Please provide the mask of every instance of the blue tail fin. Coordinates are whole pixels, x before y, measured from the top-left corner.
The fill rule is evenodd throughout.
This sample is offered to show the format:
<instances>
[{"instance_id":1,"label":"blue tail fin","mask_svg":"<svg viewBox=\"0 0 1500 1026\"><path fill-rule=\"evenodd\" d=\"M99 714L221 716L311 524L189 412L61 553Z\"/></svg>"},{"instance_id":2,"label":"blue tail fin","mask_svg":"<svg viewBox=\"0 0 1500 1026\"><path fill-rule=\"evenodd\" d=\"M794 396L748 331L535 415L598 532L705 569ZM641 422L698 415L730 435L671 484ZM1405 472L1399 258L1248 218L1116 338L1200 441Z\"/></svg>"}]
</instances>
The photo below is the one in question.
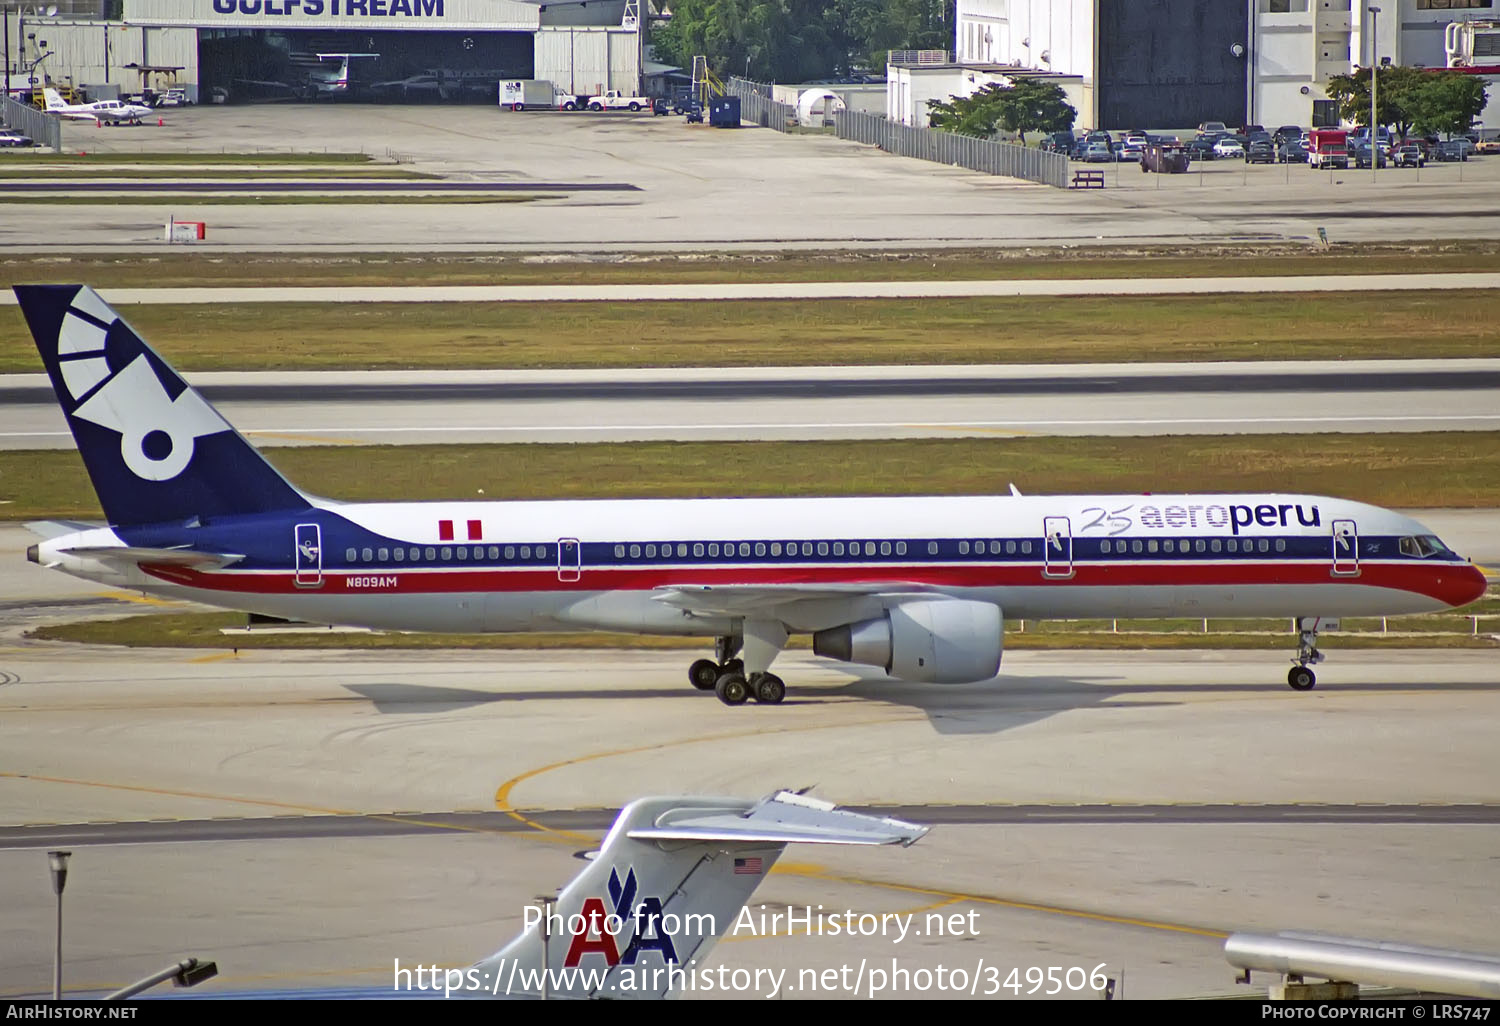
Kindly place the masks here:
<instances>
[{"instance_id":1,"label":"blue tail fin","mask_svg":"<svg viewBox=\"0 0 1500 1026\"><path fill-rule=\"evenodd\" d=\"M107 518L114 525L133 525L305 508L310 501L284 479L212 406L190 387L90 287L74 285L17 286L13 287Z\"/></svg>"}]
</instances>

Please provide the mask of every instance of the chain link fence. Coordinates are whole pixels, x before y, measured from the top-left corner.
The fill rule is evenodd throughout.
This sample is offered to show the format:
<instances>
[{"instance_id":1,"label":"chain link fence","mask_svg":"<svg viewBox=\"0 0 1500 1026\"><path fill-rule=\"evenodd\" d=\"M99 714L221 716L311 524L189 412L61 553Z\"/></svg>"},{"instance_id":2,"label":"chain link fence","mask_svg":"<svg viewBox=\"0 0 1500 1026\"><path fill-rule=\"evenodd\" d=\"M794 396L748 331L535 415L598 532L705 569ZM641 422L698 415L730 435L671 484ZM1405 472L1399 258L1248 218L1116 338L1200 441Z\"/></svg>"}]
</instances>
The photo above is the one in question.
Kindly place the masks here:
<instances>
[{"instance_id":1,"label":"chain link fence","mask_svg":"<svg viewBox=\"0 0 1500 1026\"><path fill-rule=\"evenodd\" d=\"M741 122L770 128L785 133L799 125L796 107L770 99L771 89L769 85L732 76L726 85L727 94L739 98L741 102Z\"/></svg>"},{"instance_id":2,"label":"chain link fence","mask_svg":"<svg viewBox=\"0 0 1500 1026\"><path fill-rule=\"evenodd\" d=\"M3 120L6 126L16 130L29 137L38 145L51 147L55 151L60 153L62 148L61 121L57 116L46 114L30 106L5 97L3 109Z\"/></svg>"},{"instance_id":3,"label":"chain link fence","mask_svg":"<svg viewBox=\"0 0 1500 1026\"><path fill-rule=\"evenodd\" d=\"M988 174L1018 178L1064 189L1068 187L1069 163L1065 155L1020 146L896 123L879 116L842 109L835 114L836 134L838 138L874 145L893 154L963 167Z\"/></svg>"}]
</instances>

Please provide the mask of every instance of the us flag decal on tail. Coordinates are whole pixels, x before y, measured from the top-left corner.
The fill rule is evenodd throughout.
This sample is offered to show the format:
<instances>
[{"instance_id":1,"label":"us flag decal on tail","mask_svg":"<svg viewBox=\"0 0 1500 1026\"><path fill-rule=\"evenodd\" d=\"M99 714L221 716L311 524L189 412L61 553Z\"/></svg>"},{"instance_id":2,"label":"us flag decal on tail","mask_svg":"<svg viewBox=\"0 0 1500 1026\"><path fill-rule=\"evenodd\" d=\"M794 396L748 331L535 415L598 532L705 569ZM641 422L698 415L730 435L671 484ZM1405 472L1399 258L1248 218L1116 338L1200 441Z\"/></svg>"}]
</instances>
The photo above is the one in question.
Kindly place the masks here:
<instances>
[{"instance_id":1,"label":"us flag decal on tail","mask_svg":"<svg viewBox=\"0 0 1500 1026\"><path fill-rule=\"evenodd\" d=\"M734 874L739 875L760 875L763 871L763 861L761 857L734 858Z\"/></svg>"}]
</instances>

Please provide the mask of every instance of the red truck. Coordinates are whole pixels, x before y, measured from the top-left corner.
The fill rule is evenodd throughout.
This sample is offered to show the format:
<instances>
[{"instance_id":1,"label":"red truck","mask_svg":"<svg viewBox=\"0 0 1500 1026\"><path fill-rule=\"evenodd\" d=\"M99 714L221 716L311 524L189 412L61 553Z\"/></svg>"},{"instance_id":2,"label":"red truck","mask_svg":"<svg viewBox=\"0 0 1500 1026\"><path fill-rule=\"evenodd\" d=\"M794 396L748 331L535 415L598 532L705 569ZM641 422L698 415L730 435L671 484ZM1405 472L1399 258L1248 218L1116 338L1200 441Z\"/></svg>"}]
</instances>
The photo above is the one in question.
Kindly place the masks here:
<instances>
[{"instance_id":1,"label":"red truck","mask_svg":"<svg viewBox=\"0 0 1500 1026\"><path fill-rule=\"evenodd\" d=\"M1307 134L1306 144L1309 167L1314 168L1330 167L1344 169L1349 167L1349 160L1347 143L1348 137L1347 131L1340 129L1313 129Z\"/></svg>"}]
</instances>

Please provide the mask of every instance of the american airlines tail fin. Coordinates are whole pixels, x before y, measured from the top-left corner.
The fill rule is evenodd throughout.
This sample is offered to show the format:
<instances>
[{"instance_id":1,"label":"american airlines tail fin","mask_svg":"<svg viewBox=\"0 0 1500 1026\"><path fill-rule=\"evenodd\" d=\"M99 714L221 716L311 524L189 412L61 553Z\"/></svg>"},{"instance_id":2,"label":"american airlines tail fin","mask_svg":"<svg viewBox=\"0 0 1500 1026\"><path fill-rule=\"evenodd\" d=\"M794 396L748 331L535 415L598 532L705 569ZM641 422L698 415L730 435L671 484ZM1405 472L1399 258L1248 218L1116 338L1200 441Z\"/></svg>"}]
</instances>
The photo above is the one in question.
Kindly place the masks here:
<instances>
[{"instance_id":1,"label":"american airlines tail fin","mask_svg":"<svg viewBox=\"0 0 1500 1026\"><path fill-rule=\"evenodd\" d=\"M661 998L680 990L720 937L733 928L745 903L789 843L880 845L911 845L928 831L928 827L836 809L828 803L783 791L760 800L707 797L643 798L623 807L595 859L564 888L553 904L528 909L526 930L506 947L468 970L481 989L501 997L541 996L544 951L546 996L576 998Z\"/></svg>"},{"instance_id":2,"label":"american airlines tail fin","mask_svg":"<svg viewBox=\"0 0 1500 1026\"><path fill-rule=\"evenodd\" d=\"M289 483L90 288L76 285L32 285L13 287L103 509L111 524L126 526L305 508L311 502Z\"/></svg>"}]
</instances>

